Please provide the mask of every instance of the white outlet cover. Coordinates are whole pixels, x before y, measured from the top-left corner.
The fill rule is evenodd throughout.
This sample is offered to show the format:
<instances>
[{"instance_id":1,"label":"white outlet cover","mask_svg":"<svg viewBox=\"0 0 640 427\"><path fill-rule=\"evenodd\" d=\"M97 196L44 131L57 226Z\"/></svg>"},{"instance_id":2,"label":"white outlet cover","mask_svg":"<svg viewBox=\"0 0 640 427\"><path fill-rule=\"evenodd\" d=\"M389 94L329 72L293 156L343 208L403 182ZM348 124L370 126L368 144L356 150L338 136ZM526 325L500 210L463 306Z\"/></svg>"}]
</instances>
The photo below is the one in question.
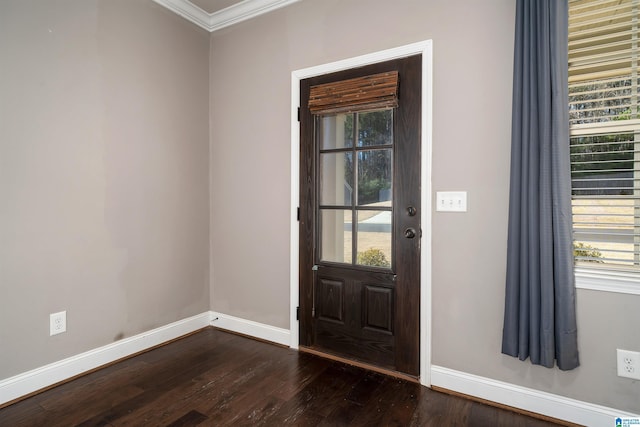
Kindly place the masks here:
<instances>
[{"instance_id":1,"label":"white outlet cover","mask_svg":"<svg viewBox=\"0 0 640 427\"><path fill-rule=\"evenodd\" d=\"M617 372L618 376L640 380L640 352L629 351L627 350L617 349Z\"/></svg>"},{"instance_id":2,"label":"white outlet cover","mask_svg":"<svg viewBox=\"0 0 640 427\"><path fill-rule=\"evenodd\" d=\"M50 314L50 336L51 336L66 332L66 311L59 312Z\"/></svg>"}]
</instances>

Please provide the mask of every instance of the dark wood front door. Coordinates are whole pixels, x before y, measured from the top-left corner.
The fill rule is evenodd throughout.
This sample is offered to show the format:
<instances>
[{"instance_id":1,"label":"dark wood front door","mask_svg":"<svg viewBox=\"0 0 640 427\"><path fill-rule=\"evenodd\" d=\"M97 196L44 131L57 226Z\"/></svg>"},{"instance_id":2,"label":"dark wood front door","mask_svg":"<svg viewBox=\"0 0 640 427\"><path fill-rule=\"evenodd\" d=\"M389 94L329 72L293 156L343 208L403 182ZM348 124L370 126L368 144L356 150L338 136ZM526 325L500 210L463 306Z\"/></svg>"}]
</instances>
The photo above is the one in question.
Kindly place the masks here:
<instances>
[{"instance_id":1,"label":"dark wood front door","mask_svg":"<svg viewBox=\"0 0 640 427\"><path fill-rule=\"evenodd\" d=\"M300 262L300 345L415 376L419 376L420 260L420 244L421 238L420 205L421 55L409 57L311 78L301 81ZM349 111L316 113L308 108L311 87L394 71L398 72L397 106L364 105Z\"/></svg>"}]
</instances>

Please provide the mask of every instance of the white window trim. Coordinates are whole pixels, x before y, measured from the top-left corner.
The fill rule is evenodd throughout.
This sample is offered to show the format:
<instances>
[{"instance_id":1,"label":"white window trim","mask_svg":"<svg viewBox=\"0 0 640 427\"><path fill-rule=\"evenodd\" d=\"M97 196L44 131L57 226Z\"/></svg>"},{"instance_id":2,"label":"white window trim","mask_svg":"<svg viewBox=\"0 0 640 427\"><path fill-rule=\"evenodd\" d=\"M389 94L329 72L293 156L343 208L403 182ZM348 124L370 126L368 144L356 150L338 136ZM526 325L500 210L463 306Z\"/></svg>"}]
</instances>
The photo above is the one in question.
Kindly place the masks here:
<instances>
[{"instance_id":1,"label":"white window trim","mask_svg":"<svg viewBox=\"0 0 640 427\"><path fill-rule=\"evenodd\" d=\"M622 270L618 271L608 268L586 267L580 266L575 268L575 287L578 289L584 289L627 294L640 295L640 272L635 272Z\"/></svg>"}]
</instances>

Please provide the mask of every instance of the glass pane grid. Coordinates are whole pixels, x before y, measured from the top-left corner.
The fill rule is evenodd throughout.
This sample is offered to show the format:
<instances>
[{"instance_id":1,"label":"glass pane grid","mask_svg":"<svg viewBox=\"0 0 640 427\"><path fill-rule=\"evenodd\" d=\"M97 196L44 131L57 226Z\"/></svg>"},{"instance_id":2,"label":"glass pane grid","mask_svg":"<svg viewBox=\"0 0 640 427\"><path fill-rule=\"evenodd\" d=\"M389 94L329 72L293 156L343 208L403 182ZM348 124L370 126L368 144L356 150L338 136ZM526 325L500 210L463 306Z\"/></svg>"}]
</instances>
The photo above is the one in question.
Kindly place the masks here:
<instances>
[{"instance_id":1,"label":"glass pane grid","mask_svg":"<svg viewBox=\"0 0 640 427\"><path fill-rule=\"evenodd\" d=\"M393 252L392 248L393 126L393 109L319 117L317 121L319 177L319 201L320 260L325 261L379 268L391 268ZM357 224L353 228L354 217Z\"/></svg>"}]
</instances>

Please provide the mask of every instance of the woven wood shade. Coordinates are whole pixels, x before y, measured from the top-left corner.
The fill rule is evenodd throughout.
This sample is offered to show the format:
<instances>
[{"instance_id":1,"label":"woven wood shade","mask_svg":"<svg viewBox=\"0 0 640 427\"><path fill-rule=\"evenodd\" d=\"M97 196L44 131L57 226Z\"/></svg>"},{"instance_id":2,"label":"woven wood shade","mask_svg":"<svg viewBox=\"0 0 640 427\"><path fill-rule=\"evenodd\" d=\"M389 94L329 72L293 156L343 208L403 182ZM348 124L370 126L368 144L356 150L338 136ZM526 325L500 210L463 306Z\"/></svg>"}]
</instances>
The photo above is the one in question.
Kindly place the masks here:
<instances>
[{"instance_id":1,"label":"woven wood shade","mask_svg":"<svg viewBox=\"0 0 640 427\"><path fill-rule=\"evenodd\" d=\"M358 111L369 109L394 108L398 106L398 71L394 71L313 86L310 88L309 109L312 114L321 114L340 113Z\"/></svg>"}]
</instances>

